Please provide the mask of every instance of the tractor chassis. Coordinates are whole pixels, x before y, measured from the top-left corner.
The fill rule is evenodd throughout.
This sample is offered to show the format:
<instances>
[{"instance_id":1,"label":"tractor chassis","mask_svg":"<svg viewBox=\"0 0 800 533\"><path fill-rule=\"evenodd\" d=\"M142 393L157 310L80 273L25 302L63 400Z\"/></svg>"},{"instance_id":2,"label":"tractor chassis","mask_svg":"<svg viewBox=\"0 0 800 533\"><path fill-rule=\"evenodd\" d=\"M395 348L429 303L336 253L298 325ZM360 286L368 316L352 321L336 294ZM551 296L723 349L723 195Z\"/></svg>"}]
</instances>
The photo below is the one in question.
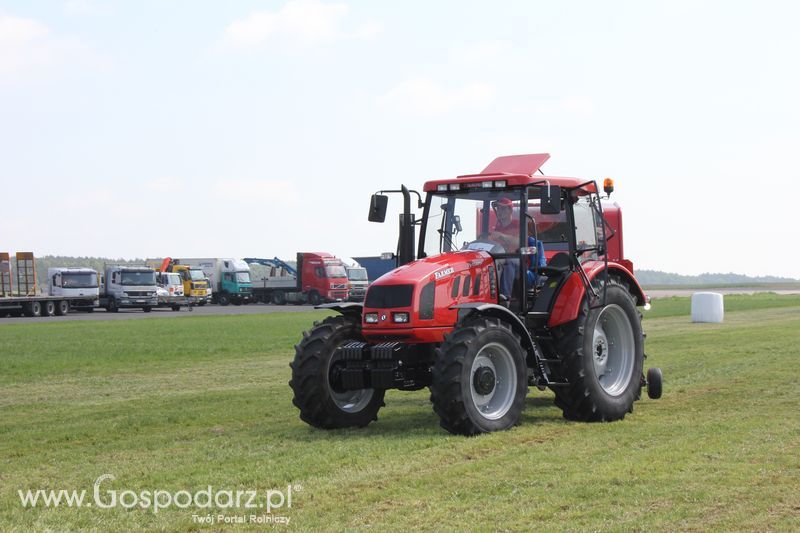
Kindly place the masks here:
<instances>
[{"instance_id":1,"label":"tractor chassis","mask_svg":"<svg viewBox=\"0 0 800 533\"><path fill-rule=\"evenodd\" d=\"M430 344L408 344L397 342L385 342L374 344L356 341L352 341L337 348L330 371L330 383L336 391L356 390L373 388L380 389L418 390L431 385L431 371L434 355L434 346Z\"/></svg>"}]
</instances>

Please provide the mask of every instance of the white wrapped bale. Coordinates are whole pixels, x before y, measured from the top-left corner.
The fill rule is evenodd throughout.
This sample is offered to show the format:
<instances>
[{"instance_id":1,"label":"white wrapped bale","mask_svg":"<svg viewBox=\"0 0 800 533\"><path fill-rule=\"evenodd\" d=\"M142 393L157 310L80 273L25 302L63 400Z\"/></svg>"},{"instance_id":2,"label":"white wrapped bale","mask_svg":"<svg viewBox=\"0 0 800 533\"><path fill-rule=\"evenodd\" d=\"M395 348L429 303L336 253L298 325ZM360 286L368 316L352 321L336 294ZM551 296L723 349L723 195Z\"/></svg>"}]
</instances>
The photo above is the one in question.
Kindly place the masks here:
<instances>
[{"instance_id":1,"label":"white wrapped bale","mask_svg":"<svg viewBox=\"0 0 800 533\"><path fill-rule=\"evenodd\" d=\"M700 292L692 294L691 305L691 316L692 322L719 323L723 322L724 310L723 295L719 293L707 292Z\"/></svg>"}]
</instances>

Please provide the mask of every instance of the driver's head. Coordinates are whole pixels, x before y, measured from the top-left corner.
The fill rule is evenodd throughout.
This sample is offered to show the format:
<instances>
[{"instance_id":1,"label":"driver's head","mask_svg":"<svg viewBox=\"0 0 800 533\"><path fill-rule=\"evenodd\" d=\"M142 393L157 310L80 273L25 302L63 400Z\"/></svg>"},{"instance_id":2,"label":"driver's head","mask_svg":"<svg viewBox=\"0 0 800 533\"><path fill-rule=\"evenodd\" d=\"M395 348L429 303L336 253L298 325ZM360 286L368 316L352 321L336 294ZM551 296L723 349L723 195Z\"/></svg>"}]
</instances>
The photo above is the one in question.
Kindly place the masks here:
<instances>
[{"instance_id":1,"label":"driver's head","mask_svg":"<svg viewBox=\"0 0 800 533\"><path fill-rule=\"evenodd\" d=\"M512 202L509 198L503 197L494 202L493 202L492 206L494 209L497 216L499 222L504 226L510 222L512 215L513 206Z\"/></svg>"}]
</instances>

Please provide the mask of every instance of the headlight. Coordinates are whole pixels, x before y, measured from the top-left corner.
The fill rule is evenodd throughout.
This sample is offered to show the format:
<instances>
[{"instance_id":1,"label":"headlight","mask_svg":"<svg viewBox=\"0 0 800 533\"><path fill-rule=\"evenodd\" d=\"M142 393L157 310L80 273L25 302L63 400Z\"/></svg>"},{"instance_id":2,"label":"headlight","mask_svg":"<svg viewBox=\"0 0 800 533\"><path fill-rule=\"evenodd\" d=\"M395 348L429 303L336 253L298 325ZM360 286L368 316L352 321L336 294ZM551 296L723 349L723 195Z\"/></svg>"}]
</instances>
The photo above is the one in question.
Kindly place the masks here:
<instances>
[{"instance_id":1,"label":"headlight","mask_svg":"<svg viewBox=\"0 0 800 533\"><path fill-rule=\"evenodd\" d=\"M374 324L378 323L378 314L376 313L367 313L364 318L366 323Z\"/></svg>"},{"instance_id":2,"label":"headlight","mask_svg":"<svg viewBox=\"0 0 800 533\"><path fill-rule=\"evenodd\" d=\"M396 323L408 323L409 321L409 313L407 312L399 312L395 313L392 313L393 322Z\"/></svg>"}]
</instances>

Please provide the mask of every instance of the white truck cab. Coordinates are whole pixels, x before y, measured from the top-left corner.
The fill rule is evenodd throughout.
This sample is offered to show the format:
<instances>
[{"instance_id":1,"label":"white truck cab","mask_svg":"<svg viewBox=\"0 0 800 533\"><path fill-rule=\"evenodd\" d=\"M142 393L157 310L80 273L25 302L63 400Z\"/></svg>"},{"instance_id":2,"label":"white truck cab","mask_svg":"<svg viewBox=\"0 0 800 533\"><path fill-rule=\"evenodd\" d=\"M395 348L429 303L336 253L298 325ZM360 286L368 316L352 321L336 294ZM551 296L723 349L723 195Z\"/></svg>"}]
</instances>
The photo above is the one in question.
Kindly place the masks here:
<instances>
[{"instance_id":1,"label":"white truck cab","mask_svg":"<svg viewBox=\"0 0 800 533\"><path fill-rule=\"evenodd\" d=\"M365 298L369 283L367 270L352 258L347 257L342 258L347 274L349 285L349 291L348 300L363 302Z\"/></svg>"},{"instance_id":2,"label":"white truck cab","mask_svg":"<svg viewBox=\"0 0 800 533\"><path fill-rule=\"evenodd\" d=\"M128 266L109 266L106 267L100 295L100 306L111 312L115 312L124 307L131 308L140 308L147 313L158 304L155 271L150 267Z\"/></svg>"},{"instance_id":3,"label":"white truck cab","mask_svg":"<svg viewBox=\"0 0 800 533\"><path fill-rule=\"evenodd\" d=\"M63 300L57 302L56 314L63 315L71 309L80 309L91 311L98 306L99 296L99 276L96 270L89 268L77 268L56 267L48 269L48 275L47 294Z\"/></svg>"}]
</instances>

